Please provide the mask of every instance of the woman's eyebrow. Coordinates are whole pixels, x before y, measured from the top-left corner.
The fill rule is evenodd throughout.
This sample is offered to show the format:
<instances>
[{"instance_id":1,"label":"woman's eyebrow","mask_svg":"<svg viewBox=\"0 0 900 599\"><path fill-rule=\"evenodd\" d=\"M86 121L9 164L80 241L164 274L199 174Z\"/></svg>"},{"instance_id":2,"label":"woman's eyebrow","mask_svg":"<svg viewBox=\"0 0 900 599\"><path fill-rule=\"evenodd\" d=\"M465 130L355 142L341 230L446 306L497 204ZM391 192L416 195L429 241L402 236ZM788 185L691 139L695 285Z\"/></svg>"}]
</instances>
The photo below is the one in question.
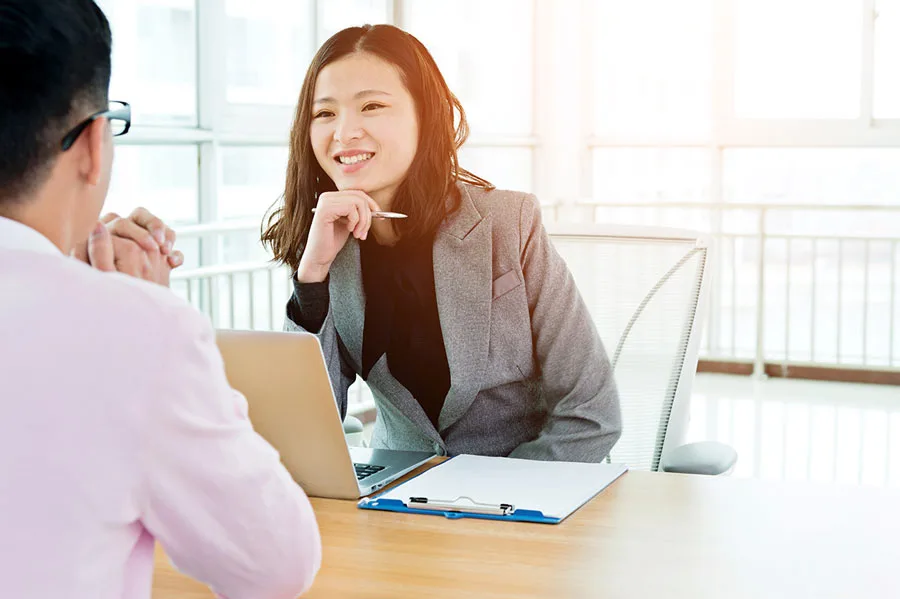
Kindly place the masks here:
<instances>
[{"instance_id":1,"label":"woman's eyebrow","mask_svg":"<svg viewBox=\"0 0 900 599\"><path fill-rule=\"evenodd\" d=\"M358 92L354 95L354 99L362 99L360 98L376 95L380 95L391 96L391 94L384 91L373 89L366 89ZM336 100L331 96L318 98L314 102L315 104L328 103L336 103Z\"/></svg>"}]
</instances>

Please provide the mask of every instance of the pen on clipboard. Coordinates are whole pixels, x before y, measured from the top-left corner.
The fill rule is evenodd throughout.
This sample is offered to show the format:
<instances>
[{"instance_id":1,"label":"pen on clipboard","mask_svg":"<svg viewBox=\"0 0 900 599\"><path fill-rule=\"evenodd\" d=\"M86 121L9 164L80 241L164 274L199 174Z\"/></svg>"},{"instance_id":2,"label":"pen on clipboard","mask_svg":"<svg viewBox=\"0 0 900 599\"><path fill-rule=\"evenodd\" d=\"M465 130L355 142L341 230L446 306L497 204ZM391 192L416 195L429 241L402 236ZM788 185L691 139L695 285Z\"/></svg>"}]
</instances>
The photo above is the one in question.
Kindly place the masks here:
<instances>
[{"instance_id":1,"label":"pen on clipboard","mask_svg":"<svg viewBox=\"0 0 900 599\"><path fill-rule=\"evenodd\" d=\"M407 507L412 507L416 509L421 509L439 511L452 511L496 515L507 516L515 512L514 505L505 503L497 504L493 504L477 502L468 497L463 496L453 500L449 500L429 499L425 497L410 497L407 503ZM466 503L461 503L464 499Z\"/></svg>"},{"instance_id":2,"label":"pen on clipboard","mask_svg":"<svg viewBox=\"0 0 900 599\"><path fill-rule=\"evenodd\" d=\"M402 213L383 211L374 211L371 213L373 218L382 219L403 219L407 218L407 215ZM315 213L316 212L316 208L312 208L312 212Z\"/></svg>"}]
</instances>

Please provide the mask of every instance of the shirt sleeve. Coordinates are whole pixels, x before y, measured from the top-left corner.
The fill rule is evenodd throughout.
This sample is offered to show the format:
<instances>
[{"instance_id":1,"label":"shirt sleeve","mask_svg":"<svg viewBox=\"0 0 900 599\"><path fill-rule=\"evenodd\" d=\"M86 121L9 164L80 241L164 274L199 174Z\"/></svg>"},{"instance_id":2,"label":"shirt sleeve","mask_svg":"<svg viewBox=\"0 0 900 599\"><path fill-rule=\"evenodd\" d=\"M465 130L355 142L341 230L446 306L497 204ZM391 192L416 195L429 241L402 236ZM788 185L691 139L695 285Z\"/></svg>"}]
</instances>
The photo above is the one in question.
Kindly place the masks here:
<instances>
[{"instance_id":1,"label":"shirt sleeve","mask_svg":"<svg viewBox=\"0 0 900 599\"><path fill-rule=\"evenodd\" d=\"M213 328L203 316L186 305L178 307L162 334L168 335L166 355L150 357L163 365L163 376L155 377L156 401L145 409L139 442L142 478L142 523L161 545L177 569L209 585L216 594L227 599L290 599L308 590L321 563L321 539L310 502L280 462L278 452L254 431L248 418L246 400L228 385L222 359L215 344Z\"/></svg>"},{"instance_id":2,"label":"shirt sleeve","mask_svg":"<svg viewBox=\"0 0 900 599\"><path fill-rule=\"evenodd\" d=\"M287 317L298 326L311 333L318 334L327 316L330 301L329 288L329 278L322 282L312 283L301 283L297 281L296 276L291 277L294 289L293 293L287 304Z\"/></svg>"}]
</instances>

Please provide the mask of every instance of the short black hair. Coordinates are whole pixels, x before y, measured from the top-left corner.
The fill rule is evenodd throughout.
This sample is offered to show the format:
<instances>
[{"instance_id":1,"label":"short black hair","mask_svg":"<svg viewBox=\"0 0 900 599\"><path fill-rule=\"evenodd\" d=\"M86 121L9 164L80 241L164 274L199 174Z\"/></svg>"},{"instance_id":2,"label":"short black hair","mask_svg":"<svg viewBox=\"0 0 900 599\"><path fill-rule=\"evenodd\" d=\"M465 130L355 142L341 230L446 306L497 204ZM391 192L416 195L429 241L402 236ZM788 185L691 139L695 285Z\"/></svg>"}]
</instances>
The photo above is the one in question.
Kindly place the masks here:
<instances>
[{"instance_id":1,"label":"short black hair","mask_svg":"<svg viewBox=\"0 0 900 599\"><path fill-rule=\"evenodd\" d=\"M60 142L77 117L106 108L111 68L111 34L108 20L93 0L0 0L0 206L20 199L44 181L61 149Z\"/></svg>"}]
</instances>

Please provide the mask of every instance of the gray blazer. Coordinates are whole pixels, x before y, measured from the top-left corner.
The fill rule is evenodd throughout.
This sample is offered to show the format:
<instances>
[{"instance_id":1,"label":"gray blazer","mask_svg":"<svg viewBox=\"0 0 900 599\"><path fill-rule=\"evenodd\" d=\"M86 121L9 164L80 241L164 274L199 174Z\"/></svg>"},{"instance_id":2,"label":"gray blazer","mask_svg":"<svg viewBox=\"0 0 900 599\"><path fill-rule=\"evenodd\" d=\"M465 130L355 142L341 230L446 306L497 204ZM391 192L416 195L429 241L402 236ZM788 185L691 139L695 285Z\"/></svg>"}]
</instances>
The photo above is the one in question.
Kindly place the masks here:
<instances>
[{"instance_id":1,"label":"gray blazer","mask_svg":"<svg viewBox=\"0 0 900 599\"><path fill-rule=\"evenodd\" d=\"M533 195L509 191L489 191L461 183L462 207L442 224L434 244L433 257L437 305L452 380L436 429L411 393L390 374L385 355L374 365L366 382L374 395L377 412L371 446L382 448L433 451L442 455L473 454L548 460L596 462L605 458L621 434L620 406L610 363L586 307L565 264L553 246L541 222L540 207ZM330 267L330 308L319 335L342 417L347 411L347 390L361 369L365 306L358 242L351 237ZM288 319L286 330L303 330Z\"/></svg>"}]
</instances>

